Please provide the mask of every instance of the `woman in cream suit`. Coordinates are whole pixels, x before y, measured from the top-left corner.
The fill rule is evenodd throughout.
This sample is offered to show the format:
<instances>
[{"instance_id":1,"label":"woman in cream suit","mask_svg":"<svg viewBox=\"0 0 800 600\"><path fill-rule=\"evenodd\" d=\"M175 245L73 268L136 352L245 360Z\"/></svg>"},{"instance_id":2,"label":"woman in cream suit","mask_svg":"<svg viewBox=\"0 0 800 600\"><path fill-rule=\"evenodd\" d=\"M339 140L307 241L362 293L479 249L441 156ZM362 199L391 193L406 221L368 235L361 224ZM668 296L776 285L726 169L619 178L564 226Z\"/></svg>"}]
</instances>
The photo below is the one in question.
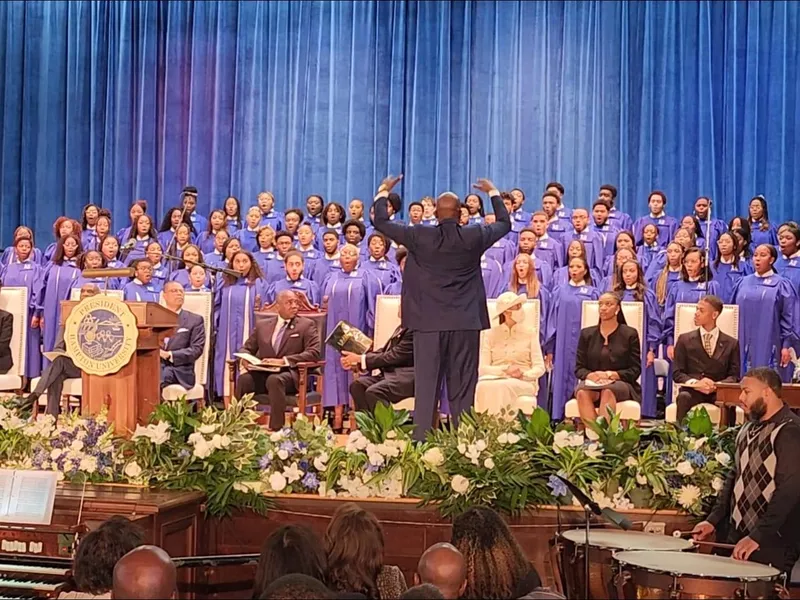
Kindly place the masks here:
<instances>
[{"instance_id":1,"label":"woman in cream suit","mask_svg":"<svg viewBox=\"0 0 800 600\"><path fill-rule=\"evenodd\" d=\"M482 332L479 368L479 379L476 391L475 407L477 411L495 413L506 406L516 410L526 404L532 408L537 395L539 378L544 374L545 368L539 338L534 332L534 324L526 321L523 306L527 296L506 292L497 297L497 318L500 322L488 330Z\"/></svg>"}]
</instances>

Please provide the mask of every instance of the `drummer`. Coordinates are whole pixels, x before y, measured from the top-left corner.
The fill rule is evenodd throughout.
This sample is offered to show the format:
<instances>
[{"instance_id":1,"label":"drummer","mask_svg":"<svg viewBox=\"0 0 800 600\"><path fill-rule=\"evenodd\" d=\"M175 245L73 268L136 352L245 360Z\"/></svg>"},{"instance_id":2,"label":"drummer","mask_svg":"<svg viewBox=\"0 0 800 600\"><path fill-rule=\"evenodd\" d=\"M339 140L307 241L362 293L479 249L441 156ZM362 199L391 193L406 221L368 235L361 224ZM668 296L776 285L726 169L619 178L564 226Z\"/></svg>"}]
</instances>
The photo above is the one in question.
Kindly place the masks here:
<instances>
[{"instance_id":1,"label":"drummer","mask_svg":"<svg viewBox=\"0 0 800 600\"><path fill-rule=\"evenodd\" d=\"M742 377L740 400L749 419L737 435L734 464L717 499L716 505L706 520L698 524L692 532L695 539L701 541L713 535L717 527L728 532L725 540L719 535L717 540L735 544L732 558L768 564L785 572L790 572L799 555L798 548L800 537L800 472L796 462L800 456L800 420L781 399L782 383L777 371L764 367L751 369Z\"/></svg>"}]
</instances>

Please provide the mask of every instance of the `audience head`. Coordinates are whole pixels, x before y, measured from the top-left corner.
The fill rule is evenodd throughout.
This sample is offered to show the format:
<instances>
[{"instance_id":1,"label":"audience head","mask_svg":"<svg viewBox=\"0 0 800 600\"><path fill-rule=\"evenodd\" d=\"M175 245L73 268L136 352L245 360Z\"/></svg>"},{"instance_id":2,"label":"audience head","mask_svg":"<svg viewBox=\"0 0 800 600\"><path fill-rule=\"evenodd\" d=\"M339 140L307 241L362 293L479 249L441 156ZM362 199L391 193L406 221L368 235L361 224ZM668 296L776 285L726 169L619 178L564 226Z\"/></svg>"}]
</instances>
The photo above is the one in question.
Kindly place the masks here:
<instances>
[{"instance_id":1,"label":"audience head","mask_svg":"<svg viewBox=\"0 0 800 600\"><path fill-rule=\"evenodd\" d=\"M176 597L176 569L168 554L160 548L155 546L141 546L132 550L119 559L113 571L113 588L112 597L116 600L161 600Z\"/></svg>"},{"instance_id":2,"label":"audience head","mask_svg":"<svg viewBox=\"0 0 800 600\"><path fill-rule=\"evenodd\" d=\"M709 330L713 329L716 325L717 320L723 310L723 302L717 296L711 295L704 295L697 303L694 319L694 325L705 328Z\"/></svg>"},{"instance_id":3,"label":"audience head","mask_svg":"<svg viewBox=\"0 0 800 600\"><path fill-rule=\"evenodd\" d=\"M400 600L443 600L447 598L435 585L429 584L421 584L410 588L400 595Z\"/></svg>"},{"instance_id":4,"label":"audience head","mask_svg":"<svg viewBox=\"0 0 800 600\"><path fill-rule=\"evenodd\" d=\"M85 535L79 544L73 562L73 577L78 590L87 594L99 595L107 593L112 589L114 568L117 562L126 554L143 543L143 533L138 527L126 518L121 516L113 516L96 529Z\"/></svg>"},{"instance_id":5,"label":"audience head","mask_svg":"<svg viewBox=\"0 0 800 600\"><path fill-rule=\"evenodd\" d=\"M257 598L274 582L285 575L300 574L308 576L320 581L324 581L326 569L326 558L321 541L313 531L303 525L284 525L276 530L267 538L262 547L256 572L253 594L253 598Z\"/></svg>"},{"instance_id":6,"label":"audience head","mask_svg":"<svg viewBox=\"0 0 800 600\"><path fill-rule=\"evenodd\" d=\"M445 599L454 600L461 597L464 593L467 583L466 579L467 573L464 557L458 549L449 543L437 543L426 550L420 558L415 576L415 584L431 584L437 588Z\"/></svg>"},{"instance_id":7,"label":"audience head","mask_svg":"<svg viewBox=\"0 0 800 600\"><path fill-rule=\"evenodd\" d=\"M277 579L264 589L258 597L262 600L312 600L337 598L337 596L319 580L304 574L295 573L282 576Z\"/></svg>"},{"instance_id":8,"label":"audience head","mask_svg":"<svg viewBox=\"0 0 800 600\"><path fill-rule=\"evenodd\" d=\"M352 503L345 503L336 510L326 531L324 540L327 557L327 583L333 590L364 593L368 598L378 598L377 578L383 566L384 552L384 542L382 528L374 515Z\"/></svg>"},{"instance_id":9,"label":"audience head","mask_svg":"<svg viewBox=\"0 0 800 600\"><path fill-rule=\"evenodd\" d=\"M436 203L436 211L435 213L438 220L451 219L458 219L460 214L460 203L458 198L453 192L445 192L438 196Z\"/></svg>"},{"instance_id":10,"label":"audience head","mask_svg":"<svg viewBox=\"0 0 800 600\"><path fill-rule=\"evenodd\" d=\"M766 367L760 367L752 369L745 373L741 381L741 387L740 400L746 413L751 421L760 421L771 417L784 405L781 398L782 390L782 382L779 374L773 369Z\"/></svg>"},{"instance_id":11,"label":"audience head","mask_svg":"<svg viewBox=\"0 0 800 600\"><path fill-rule=\"evenodd\" d=\"M452 533L452 543L463 555L466 565L466 585L463 596L469 598L516 598L519 584L533 569L507 525L495 511L485 507L473 507L456 517L453 522Z\"/></svg>"}]
</instances>

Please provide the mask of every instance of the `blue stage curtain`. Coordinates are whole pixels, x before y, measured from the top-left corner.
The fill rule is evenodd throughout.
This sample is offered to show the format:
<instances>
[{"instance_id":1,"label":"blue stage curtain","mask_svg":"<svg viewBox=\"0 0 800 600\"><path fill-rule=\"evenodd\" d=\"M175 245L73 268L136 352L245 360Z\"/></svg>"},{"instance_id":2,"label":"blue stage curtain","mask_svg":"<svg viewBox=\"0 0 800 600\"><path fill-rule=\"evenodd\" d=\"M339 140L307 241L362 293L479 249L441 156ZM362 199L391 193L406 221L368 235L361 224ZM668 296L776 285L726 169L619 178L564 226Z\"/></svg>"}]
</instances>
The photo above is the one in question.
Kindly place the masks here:
<instances>
[{"instance_id":1,"label":"blue stage curtain","mask_svg":"<svg viewBox=\"0 0 800 600\"><path fill-rule=\"evenodd\" d=\"M402 190L406 202L449 189L463 196L474 178L488 175L501 187L522 186L534 208L546 181L557 178L567 187L567 206L589 206L600 183L617 184L621 209L643 215L649 190L665 190L671 215L685 214L699 194L711 195L721 216L744 213L750 196L763 192L768 199L773 222L792 217L800 153L795 134L800 117L798 19L800 2L511 2L182 2L0 2L0 88L2 112L0 239L6 245L19 222L33 226L44 247L57 215L77 215L88 201L113 209L115 230L125 224L129 204L137 198L147 198L159 221L166 207L177 204L184 184L200 188L199 210L205 214L233 193L248 207L262 189L274 191L280 209L301 204L310 192L344 203L353 197L370 198L378 181L388 172L407 174Z\"/></svg>"}]
</instances>

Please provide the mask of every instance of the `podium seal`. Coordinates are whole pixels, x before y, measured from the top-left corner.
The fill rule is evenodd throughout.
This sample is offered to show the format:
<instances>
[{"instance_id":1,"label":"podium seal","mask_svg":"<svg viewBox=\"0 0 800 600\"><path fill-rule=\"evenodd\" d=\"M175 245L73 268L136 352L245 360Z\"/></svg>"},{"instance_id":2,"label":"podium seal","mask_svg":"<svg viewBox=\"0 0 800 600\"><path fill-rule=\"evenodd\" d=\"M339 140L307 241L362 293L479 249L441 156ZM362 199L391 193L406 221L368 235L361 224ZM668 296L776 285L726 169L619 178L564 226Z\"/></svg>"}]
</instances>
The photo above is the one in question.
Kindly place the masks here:
<instances>
[{"instance_id":1,"label":"podium seal","mask_svg":"<svg viewBox=\"0 0 800 600\"><path fill-rule=\"evenodd\" d=\"M127 304L118 299L103 295L98 295L85 299L75 306L65 322L64 334L66 350L76 366L85 372L93 375L104 376L116 373L129 362L137 347L138 333L136 319Z\"/></svg>"}]
</instances>

